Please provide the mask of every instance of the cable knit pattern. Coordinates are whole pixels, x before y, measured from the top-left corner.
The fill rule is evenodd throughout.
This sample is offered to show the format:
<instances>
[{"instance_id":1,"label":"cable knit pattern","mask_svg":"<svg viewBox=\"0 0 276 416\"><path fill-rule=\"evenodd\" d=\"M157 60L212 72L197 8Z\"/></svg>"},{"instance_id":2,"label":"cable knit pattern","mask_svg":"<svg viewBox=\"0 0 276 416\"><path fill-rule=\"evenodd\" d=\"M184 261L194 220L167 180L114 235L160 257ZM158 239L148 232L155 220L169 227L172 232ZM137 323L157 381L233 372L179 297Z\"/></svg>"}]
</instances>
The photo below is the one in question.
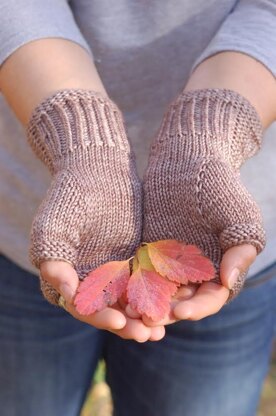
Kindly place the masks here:
<instances>
[{"instance_id":1,"label":"cable knit pattern","mask_svg":"<svg viewBox=\"0 0 276 416\"><path fill-rule=\"evenodd\" d=\"M43 260L63 260L71 263L82 280L89 271L108 261L125 259L131 256L135 249L140 244L141 222L141 185L137 176L134 158L128 142L121 113L112 101L92 91L76 90L66 90L57 93L43 101L34 111L27 128L28 141L36 154L48 167L53 176L51 186L39 208L32 225L30 255L31 262L38 268ZM46 282L42 280L41 285L45 297L52 303L57 304L59 294Z\"/></svg>"},{"instance_id":2,"label":"cable knit pattern","mask_svg":"<svg viewBox=\"0 0 276 416\"><path fill-rule=\"evenodd\" d=\"M260 211L252 197L241 182L239 169L244 162L260 149L262 138L262 127L256 111L247 100L234 91L215 89L207 89L181 93L177 99L170 106L152 146L148 168L144 178L144 226L143 241L150 241L168 238L177 239L200 247L206 255L210 257L216 266L217 274L215 281L219 281L219 266L223 253L232 246L248 243L254 245L259 254L264 247L265 238ZM242 289L246 273L243 274L231 292L231 299Z\"/></svg>"}]
</instances>

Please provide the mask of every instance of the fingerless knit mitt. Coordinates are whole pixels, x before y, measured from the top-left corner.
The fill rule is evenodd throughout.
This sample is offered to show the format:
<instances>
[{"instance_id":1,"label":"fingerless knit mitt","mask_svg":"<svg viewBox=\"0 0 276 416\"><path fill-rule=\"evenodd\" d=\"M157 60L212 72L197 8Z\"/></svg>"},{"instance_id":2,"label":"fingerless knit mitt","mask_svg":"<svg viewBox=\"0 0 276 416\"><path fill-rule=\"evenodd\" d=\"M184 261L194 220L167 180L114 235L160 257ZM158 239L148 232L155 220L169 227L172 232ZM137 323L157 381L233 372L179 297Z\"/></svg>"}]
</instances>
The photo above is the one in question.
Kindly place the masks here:
<instances>
[{"instance_id":1,"label":"fingerless knit mitt","mask_svg":"<svg viewBox=\"0 0 276 416\"><path fill-rule=\"evenodd\" d=\"M27 128L28 140L35 153L49 169L52 175L52 183L45 198L40 206L32 224L30 256L32 262L38 269L43 260L63 260L71 263L75 268L80 278L84 278L89 271L108 261L125 259L131 256L136 247L140 244L141 224L141 187L136 171L134 159L126 135L121 112L111 100L91 91L79 90L66 90L57 93L45 100L35 109ZM59 295L47 282L42 280L41 284L44 295L51 303L57 304Z\"/></svg>"},{"instance_id":2,"label":"fingerless knit mitt","mask_svg":"<svg viewBox=\"0 0 276 416\"><path fill-rule=\"evenodd\" d=\"M265 246L265 237L260 210L253 199L240 180L240 166L260 149L262 137L262 127L256 111L247 100L234 91L214 89L183 92L170 107L164 119L159 132L152 145L148 168L144 178L144 224L143 241L151 241L170 238L197 245L214 262L217 272L215 281L219 281L219 267L223 253L232 246L248 243L256 247L258 254ZM245 277L243 272L230 294L231 299L241 290Z\"/></svg>"}]
</instances>

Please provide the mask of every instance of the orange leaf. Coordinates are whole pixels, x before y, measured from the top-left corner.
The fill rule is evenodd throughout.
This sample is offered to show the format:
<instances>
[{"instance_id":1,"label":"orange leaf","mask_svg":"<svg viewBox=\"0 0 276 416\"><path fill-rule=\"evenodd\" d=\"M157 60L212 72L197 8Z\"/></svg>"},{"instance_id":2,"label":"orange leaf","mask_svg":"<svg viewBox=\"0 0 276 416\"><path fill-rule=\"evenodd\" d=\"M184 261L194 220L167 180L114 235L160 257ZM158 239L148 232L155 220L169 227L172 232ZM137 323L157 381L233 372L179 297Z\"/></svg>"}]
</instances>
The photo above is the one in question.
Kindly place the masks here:
<instances>
[{"instance_id":1,"label":"orange leaf","mask_svg":"<svg viewBox=\"0 0 276 416\"><path fill-rule=\"evenodd\" d=\"M84 281L80 283L74 302L77 312L83 315L88 315L112 305L117 301L126 289L130 275L129 264L129 260L123 261L112 261L102 265L88 274Z\"/></svg>"},{"instance_id":2,"label":"orange leaf","mask_svg":"<svg viewBox=\"0 0 276 416\"><path fill-rule=\"evenodd\" d=\"M183 284L187 284L190 282L196 282L200 283L204 281L207 281L213 278L215 274L215 270L211 261L203 255L199 248L193 245L187 245L184 243L174 240L162 240L152 243L146 243L148 250L149 257L154 267L158 273L172 281Z\"/></svg>"},{"instance_id":3,"label":"orange leaf","mask_svg":"<svg viewBox=\"0 0 276 416\"><path fill-rule=\"evenodd\" d=\"M138 248L135 254L133 261L133 272L135 272L139 267L139 265L142 269L150 271L155 271L155 269L153 265L149 256L148 249L147 245L145 244Z\"/></svg>"},{"instance_id":4,"label":"orange leaf","mask_svg":"<svg viewBox=\"0 0 276 416\"><path fill-rule=\"evenodd\" d=\"M169 313L171 297L177 292L177 286L173 283L165 279L157 273L153 271L144 270L139 267L131 276L127 288L127 295L130 306L141 314L145 314L154 321L157 321L163 318Z\"/></svg>"}]
</instances>

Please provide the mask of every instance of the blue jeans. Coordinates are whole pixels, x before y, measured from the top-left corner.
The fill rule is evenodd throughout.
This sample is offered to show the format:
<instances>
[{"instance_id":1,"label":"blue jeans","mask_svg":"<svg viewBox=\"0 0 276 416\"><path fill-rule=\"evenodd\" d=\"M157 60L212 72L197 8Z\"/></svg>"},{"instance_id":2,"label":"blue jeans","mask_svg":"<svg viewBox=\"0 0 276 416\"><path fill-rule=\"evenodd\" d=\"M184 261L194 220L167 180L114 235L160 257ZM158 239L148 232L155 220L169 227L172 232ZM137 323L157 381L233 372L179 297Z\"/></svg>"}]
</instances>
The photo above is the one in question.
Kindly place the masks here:
<instances>
[{"instance_id":1,"label":"blue jeans","mask_svg":"<svg viewBox=\"0 0 276 416\"><path fill-rule=\"evenodd\" d=\"M264 377L267 373L271 351L275 318L276 278L276 263L251 279L251 286L244 290L240 296L217 314L197 322L183 321L168 327L165 339L159 342L141 344L123 340L109 333L97 330L73 319L65 312L48 304L40 295L37 278L18 267L4 257L0 258L0 416L76 416L80 414L80 410L89 387L98 359L103 356L107 363L107 378L112 391L116 416L255 416Z\"/></svg>"}]
</instances>

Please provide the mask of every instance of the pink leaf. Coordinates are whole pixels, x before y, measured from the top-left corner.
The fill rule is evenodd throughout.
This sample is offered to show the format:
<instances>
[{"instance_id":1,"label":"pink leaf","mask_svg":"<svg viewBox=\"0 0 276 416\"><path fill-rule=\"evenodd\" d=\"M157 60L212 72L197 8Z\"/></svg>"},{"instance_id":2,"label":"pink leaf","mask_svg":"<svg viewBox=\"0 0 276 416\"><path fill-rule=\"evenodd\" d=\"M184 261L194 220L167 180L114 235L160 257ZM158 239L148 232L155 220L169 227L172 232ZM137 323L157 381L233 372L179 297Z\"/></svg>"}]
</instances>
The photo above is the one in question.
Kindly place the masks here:
<instances>
[{"instance_id":1,"label":"pink leaf","mask_svg":"<svg viewBox=\"0 0 276 416\"><path fill-rule=\"evenodd\" d=\"M187 245L184 243L173 240L161 240L153 243L147 243L149 257L154 267L158 273L172 281L183 284L187 284L190 282L195 282L199 283L211 280L215 274L215 270L211 261L203 255L199 248L193 245Z\"/></svg>"},{"instance_id":2,"label":"pink leaf","mask_svg":"<svg viewBox=\"0 0 276 416\"><path fill-rule=\"evenodd\" d=\"M110 306L117 302L117 301L126 289L130 275L129 264L129 260L124 261L112 261L102 265L88 274L84 281L80 283L74 302L77 312L83 315L88 315L101 310L108 306Z\"/></svg>"},{"instance_id":3,"label":"pink leaf","mask_svg":"<svg viewBox=\"0 0 276 416\"><path fill-rule=\"evenodd\" d=\"M131 275L127 288L127 295L130 306L141 314L145 314L154 321L157 321L165 317L170 311L170 306L171 296L175 294L177 290L177 285L164 278L154 271L145 270L140 267Z\"/></svg>"}]
</instances>

